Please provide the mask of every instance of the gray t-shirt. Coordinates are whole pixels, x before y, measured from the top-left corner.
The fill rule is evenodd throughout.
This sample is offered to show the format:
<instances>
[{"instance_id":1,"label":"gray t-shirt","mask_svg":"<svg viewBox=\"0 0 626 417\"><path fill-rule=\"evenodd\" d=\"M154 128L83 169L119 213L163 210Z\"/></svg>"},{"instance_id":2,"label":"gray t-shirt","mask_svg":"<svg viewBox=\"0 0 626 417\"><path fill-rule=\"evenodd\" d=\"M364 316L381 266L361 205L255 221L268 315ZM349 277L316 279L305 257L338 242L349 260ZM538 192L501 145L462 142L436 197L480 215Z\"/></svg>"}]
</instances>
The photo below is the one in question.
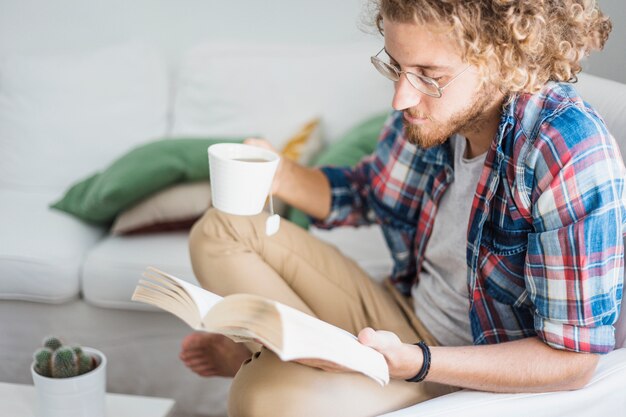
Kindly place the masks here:
<instances>
[{"instance_id":1,"label":"gray t-shirt","mask_svg":"<svg viewBox=\"0 0 626 417\"><path fill-rule=\"evenodd\" d=\"M468 223L473 198L485 160L486 153L471 159L465 159L466 139L458 134L450 138L454 155L454 180L441 198L435 220L432 233L427 246L419 283L413 287L412 293L416 315L442 346L472 345L473 341L469 321L469 297L467 285L467 275L466 252Z\"/></svg>"}]
</instances>

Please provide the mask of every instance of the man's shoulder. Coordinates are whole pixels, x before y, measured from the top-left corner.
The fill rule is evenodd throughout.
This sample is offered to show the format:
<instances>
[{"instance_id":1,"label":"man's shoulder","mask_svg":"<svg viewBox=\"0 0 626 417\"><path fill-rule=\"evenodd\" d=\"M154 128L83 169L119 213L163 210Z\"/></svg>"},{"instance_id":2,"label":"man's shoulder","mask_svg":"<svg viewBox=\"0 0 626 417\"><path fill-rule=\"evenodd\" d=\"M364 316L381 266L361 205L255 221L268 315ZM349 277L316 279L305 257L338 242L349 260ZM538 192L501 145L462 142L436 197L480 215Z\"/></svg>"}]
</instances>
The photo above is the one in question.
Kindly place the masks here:
<instances>
[{"instance_id":1,"label":"man's shoulder","mask_svg":"<svg viewBox=\"0 0 626 417\"><path fill-rule=\"evenodd\" d=\"M550 82L542 90L534 94L520 94L513 103L511 111L515 125L514 129L516 141L524 141L523 147L519 142L514 148L523 154L514 155L515 159L524 158L531 152L538 151L546 157L558 159L572 156L591 146L600 145L611 148L615 145L601 116L587 103L583 99L571 83L556 83Z\"/></svg>"},{"instance_id":2,"label":"man's shoulder","mask_svg":"<svg viewBox=\"0 0 626 417\"><path fill-rule=\"evenodd\" d=\"M561 130L574 129L579 122L590 119L597 120L603 124L601 119L593 108L587 103L583 99L571 83L559 82L548 82L540 92L532 94L520 94L513 103L514 108L512 110L516 124L531 141L538 139L541 129L554 128Z\"/></svg>"},{"instance_id":3,"label":"man's shoulder","mask_svg":"<svg viewBox=\"0 0 626 417\"><path fill-rule=\"evenodd\" d=\"M509 115L514 114L514 127L505 146L505 153L510 157L509 163L516 168L506 171L514 173L520 183L524 183L529 191L534 189L539 184L550 184L554 176L566 169L568 177L573 177L585 171L586 180L607 176L616 176L615 172L622 172L622 161L617 144L609 132L604 121L594 109L583 100L571 83L550 83L538 93L520 95L513 103Z\"/></svg>"}]
</instances>

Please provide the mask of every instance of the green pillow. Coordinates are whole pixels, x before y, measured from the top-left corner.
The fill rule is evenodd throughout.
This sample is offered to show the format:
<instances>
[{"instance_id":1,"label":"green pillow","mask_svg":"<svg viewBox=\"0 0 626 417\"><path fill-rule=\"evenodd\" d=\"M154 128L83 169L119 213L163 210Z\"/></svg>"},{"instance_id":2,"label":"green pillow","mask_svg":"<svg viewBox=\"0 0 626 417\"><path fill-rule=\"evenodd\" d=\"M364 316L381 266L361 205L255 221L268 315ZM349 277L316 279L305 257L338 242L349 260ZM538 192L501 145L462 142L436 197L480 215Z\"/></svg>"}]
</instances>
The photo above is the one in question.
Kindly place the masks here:
<instances>
[{"instance_id":1,"label":"green pillow","mask_svg":"<svg viewBox=\"0 0 626 417\"><path fill-rule=\"evenodd\" d=\"M354 166L364 157L373 153L376 147L381 131L388 116L388 112L377 115L368 119L351 129L341 138L335 141L314 160L313 165L318 166ZM301 211L294 208L290 208L288 216L289 220L308 230L310 222L309 217Z\"/></svg>"},{"instance_id":2,"label":"green pillow","mask_svg":"<svg viewBox=\"0 0 626 417\"><path fill-rule=\"evenodd\" d=\"M90 223L106 226L110 225L119 213L145 197L176 183L204 180L209 178L207 147L213 144L223 142L243 142L243 138L217 138L215 139L164 139L148 143L135 148L114 162L104 171L93 175L72 186L59 201L53 203L51 207L71 214Z\"/></svg>"}]
</instances>

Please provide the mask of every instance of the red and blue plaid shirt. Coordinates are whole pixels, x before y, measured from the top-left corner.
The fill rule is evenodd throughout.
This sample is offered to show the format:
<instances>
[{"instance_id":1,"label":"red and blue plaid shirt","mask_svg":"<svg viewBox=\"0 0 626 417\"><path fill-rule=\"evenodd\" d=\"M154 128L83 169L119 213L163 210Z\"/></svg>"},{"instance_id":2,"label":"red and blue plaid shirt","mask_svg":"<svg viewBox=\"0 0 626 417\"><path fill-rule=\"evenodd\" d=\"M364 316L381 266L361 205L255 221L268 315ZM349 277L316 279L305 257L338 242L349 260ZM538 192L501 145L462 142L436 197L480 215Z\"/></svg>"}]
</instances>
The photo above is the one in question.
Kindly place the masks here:
<instances>
[{"instance_id":1,"label":"red and blue plaid shirt","mask_svg":"<svg viewBox=\"0 0 626 417\"><path fill-rule=\"evenodd\" d=\"M499 343L536 335L554 348L583 352L605 353L614 349L614 325L619 313L623 284L623 238L626 221L624 201L624 166L617 146L600 116L581 99L570 84L550 83L540 93L520 95L503 111L497 134L488 152L472 204L469 225L459 223L458 227L467 228L467 268L469 318L475 344ZM394 261L392 280L400 291L407 295L418 280L424 255L436 216L438 203L454 176L449 142L429 149L417 148L405 139L401 112L394 112L387 121L375 152L353 168L322 167L332 187L331 215L315 224L327 228L342 225L380 224ZM454 222L458 219L438 219Z\"/></svg>"}]
</instances>

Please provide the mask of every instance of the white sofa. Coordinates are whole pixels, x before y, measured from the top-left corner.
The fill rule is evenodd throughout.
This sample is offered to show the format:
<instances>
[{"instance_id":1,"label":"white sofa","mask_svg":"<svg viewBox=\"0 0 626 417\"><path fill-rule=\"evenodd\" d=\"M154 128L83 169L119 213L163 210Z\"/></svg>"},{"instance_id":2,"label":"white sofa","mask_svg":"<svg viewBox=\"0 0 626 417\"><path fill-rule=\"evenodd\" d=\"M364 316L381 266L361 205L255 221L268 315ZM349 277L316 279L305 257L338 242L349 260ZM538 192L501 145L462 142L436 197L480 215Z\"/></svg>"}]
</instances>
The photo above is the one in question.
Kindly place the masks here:
<instances>
[{"instance_id":1,"label":"white sofa","mask_svg":"<svg viewBox=\"0 0 626 417\"><path fill-rule=\"evenodd\" d=\"M211 23L230 39L203 33L205 20L192 15L175 27L182 32L172 39L162 35L160 22L180 12L146 1L136 3L153 12L150 25L129 28L133 19L117 21L120 9L134 18L145 18L142 10L127 10L121 1L111 3L114 10L87 9L85 2L74 0L57 10L53 5L36 5L59 19L27 20L46 28L58 21L66 22L68 34L78 34L71 48L43 51L15 38L25 51L3 50L0 59L0 244L0 381L31 383L28 368L32 352L45 334L60 334L73 341L99 348L109 356L108 389L113 392L174 397L177 401L176 416L224 415L229 381L220 378L202 379L189 372L177 358L180 341L189 329L171 315L157 312L128 300L141 272L149 264L194 281L187 253L187 236L184 232L128 237L112 237L105 231L47 207L73 182L101 168L133 146L164 136L264 134L278 146L301 124L315 116L321 116L326 140L332 141L358 122L389 107L391 86L369 66L369 55L376 52L381 40L372 36L348 34L320 35L304 23L288 23L293 37L277 43L282 28L269 28L276 40L250 28L243 38L221 19L212 18ZM507 396L462 391L391 415L450 415L459 412L498 416L501 410L518 416L524 408L556 416L552 405L566 399L569 404L584 404L602 396L610 399L608 407L626 406L615 389L609 398L605 387L618 387L626 381L626 360L622 349L604 357L592 385L581 392L528 396ZM376 278L382 277L392 265L378 228L313 230L318 237L338 244ZM581 78L581 90L605 117L625 153L626 149L626 85L587 76ZM284 7L292 18L302 11L275 1L263 8L247 3L261 21ZM85 12L85 23L63 20L70 8ZM99 22L98 13L113 29L90 30ZM38 39L31 44L62 43L65 39ZM238 14L237 6L224 6L232 19ZM193 4L209 15L214 6ZM619 345L624 346L625 326L619 329ZM321 37L325 42L314 44L309 40ZM104 36L119 30L124 36ZM253 25L244 19L239 25Z\"/></svg>"}]
</instances>

